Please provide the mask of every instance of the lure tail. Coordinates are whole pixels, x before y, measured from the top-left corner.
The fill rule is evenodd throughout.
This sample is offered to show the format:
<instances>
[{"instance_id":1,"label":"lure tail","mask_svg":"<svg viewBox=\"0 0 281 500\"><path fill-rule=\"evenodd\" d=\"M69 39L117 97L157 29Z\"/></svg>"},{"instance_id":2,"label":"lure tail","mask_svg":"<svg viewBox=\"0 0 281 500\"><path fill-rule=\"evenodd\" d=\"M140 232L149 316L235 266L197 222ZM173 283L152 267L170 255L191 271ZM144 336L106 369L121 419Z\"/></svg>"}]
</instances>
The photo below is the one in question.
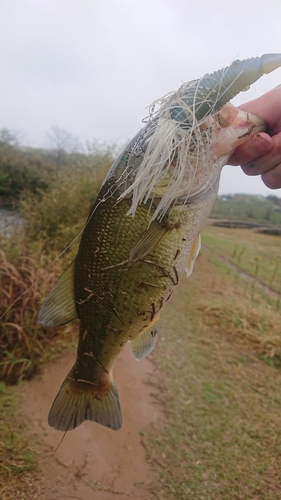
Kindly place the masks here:
<instances>
[{"instance_id":1,"label":"lure tail","mask_svg":"<svg viewBox=\"0 0 281 500\"><path fill-rule=\"evenodd\" d=\"M73 377L74 367L64 381L53 403L49 413L48 420L49 425L58 430L65 431L71 430L77 427L86 420L94 421L112 429L117 430L122 426L122 418L117 389L115 384L108 375L101 384L94 384L80 379L76 381Z\"/></svg>"},{"instance_id":2,"label":"lure tail","mask_svg":"<svg viewBox=\"0 0 281 500\"><path fill-rule=\"evenodd\" d=\"M242 91L248 90L250 85L257 81L260 77L273 71L281 66L281 54L265 54L260 57L254 57L243 60L235 60L231 65L227 67L206 75L198 80L182 85L178 91L174 95L167 103L171 111L171 117L183 126L191 126L194 115L197 121L204 119L207 116L220 109L233 98Z\"/></svg>"}]
</instances>

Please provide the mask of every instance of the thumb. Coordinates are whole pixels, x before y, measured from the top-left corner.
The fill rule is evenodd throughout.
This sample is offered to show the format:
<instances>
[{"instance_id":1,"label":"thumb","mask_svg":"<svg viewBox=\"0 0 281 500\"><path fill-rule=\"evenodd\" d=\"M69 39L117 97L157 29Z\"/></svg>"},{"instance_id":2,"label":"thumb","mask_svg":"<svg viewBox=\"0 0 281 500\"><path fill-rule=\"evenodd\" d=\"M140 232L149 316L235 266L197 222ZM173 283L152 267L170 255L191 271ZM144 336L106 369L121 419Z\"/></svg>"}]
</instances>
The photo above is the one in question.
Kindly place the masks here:
<instances>
[{"instance_id":1,"label":"thumb","mask_svg":"<svg viewBox=\"0 0 281 500\"><path fill-rule=\"evenodd\" d=\"M250 162L267 153L272 149L273 145L272 139L267 133L262 132L257 134L251 139L237 148L231 156L228 162L229 165L242 165Z\"/></svg>"}]
</instances>

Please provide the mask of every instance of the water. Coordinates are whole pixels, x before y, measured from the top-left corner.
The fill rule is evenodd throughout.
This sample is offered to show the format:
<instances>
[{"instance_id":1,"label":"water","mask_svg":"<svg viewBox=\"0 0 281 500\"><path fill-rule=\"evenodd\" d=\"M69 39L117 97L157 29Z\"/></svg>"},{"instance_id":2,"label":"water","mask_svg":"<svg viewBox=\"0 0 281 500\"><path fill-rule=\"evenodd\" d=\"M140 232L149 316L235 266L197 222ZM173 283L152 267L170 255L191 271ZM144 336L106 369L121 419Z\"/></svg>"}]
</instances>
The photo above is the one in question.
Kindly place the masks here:
<instances>
[{"instance_id":1,"label":"water","mask_svg":"<svg viewBox=\"0 0 281 500\"><path fill-rule=\"evenodd\" d=\"M3 209L0 208L0 235L3 235L7 237L11 237L14 231L17 231L23 228L24 221L23 220L19 215L17 212Z\"/></svg>"}]
</instances>

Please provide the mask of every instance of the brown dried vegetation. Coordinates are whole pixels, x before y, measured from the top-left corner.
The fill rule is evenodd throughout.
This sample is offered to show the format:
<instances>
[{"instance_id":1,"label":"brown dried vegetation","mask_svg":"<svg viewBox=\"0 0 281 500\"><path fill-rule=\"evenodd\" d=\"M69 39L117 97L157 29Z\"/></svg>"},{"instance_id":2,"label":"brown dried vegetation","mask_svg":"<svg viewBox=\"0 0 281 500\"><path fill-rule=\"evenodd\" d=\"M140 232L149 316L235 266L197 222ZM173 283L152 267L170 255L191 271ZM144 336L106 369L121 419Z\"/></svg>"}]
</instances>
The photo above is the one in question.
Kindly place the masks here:
<instances>
[{"instance_id":1,"label":"brown dried vegetation","mask_svg":"<svg viewBox=\"0 0 281 500\"><path fill-rule=\"evenodd\" d=\"M0 333L0 379L11 385L22 379L29 378L38 370L46 345L53 339L56 334L54 330L44 328L37 324L37 317L40 304L54 283L56 274L54 269L50 272L42 273L35 261L29 256L23 254L20 264L17 266L9 260L5 252L0 249L0 281L1 285L0 296L0 303L1 307L0 314L4 315L1 320Z\"/></svg>"}]
</instances>

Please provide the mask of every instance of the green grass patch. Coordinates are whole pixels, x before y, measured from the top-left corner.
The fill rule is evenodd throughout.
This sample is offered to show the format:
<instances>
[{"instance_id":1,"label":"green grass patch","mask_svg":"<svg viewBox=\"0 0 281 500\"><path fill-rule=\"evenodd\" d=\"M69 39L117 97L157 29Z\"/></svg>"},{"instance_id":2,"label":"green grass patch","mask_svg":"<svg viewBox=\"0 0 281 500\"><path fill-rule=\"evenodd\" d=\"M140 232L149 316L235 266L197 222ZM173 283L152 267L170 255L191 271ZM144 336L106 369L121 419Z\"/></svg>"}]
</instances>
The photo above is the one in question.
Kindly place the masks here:
<instances>
[{"instance_id":1,"label":"green grass patch","mask_svg":"<svg viewBox=\"0 0 281 500\"><path fill-rule=\"evenodd\" d=\"M30 500L30 498L38 498L39 487L36 480L39 474L38 460L36 454L25 437L25 425L21 416L16 413L17 402L15 397L11 388L6 387L3 383L0 383L0 445L1 449L0 464L0 496L1 500Z\"/></svg>"},{"instance_id":2,"label":"green grass patch","mask_svg":"<svg viewBox=\"0 0 281 500\"><path fill-rule=\"evenodd\" d=\"M209 225L204 228L202 238L202 242L213 252L227 260L241 271L246 273L255 278L279 294L281 290L280 242L280 237L271 235L264 235L248 229L238 229L220 228Z\"/></svg>"}]
</instances>

